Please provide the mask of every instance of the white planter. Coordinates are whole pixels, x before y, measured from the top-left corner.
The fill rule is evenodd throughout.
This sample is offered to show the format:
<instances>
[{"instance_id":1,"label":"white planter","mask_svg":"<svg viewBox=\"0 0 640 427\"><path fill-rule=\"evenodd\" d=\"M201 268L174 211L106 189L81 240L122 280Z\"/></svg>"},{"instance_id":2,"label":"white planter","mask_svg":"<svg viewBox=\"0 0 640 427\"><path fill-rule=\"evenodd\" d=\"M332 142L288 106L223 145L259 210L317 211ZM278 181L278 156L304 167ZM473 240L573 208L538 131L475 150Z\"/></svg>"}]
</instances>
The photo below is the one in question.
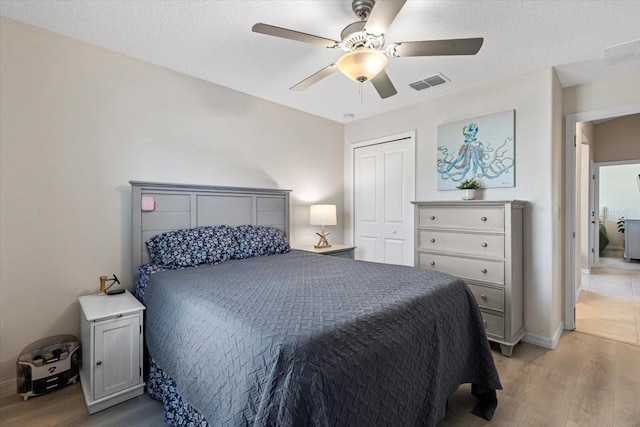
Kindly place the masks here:
<instances>
[{"instance_id":1,"label":"white planter","mask_svg":"<svg viewBox=\"0 0 640 427\"><path fill-rule=\"evenodd\" d=\"M476 196L476 190L474 189L463 189L462 192L462 199L465 200L474 200Z\"/></svg>"}]
</instances>

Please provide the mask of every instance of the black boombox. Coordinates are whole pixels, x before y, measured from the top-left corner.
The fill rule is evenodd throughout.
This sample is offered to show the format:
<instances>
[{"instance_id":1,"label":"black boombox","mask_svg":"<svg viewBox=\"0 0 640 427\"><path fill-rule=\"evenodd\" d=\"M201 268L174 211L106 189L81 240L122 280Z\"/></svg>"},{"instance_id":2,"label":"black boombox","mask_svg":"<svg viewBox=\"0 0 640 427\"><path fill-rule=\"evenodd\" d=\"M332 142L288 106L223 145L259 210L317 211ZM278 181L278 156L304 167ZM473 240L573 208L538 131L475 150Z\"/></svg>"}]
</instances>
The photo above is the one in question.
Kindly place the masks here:
<instances>
[{"instance_id":1,"label":"black boombox","mask_svg":"<svg viewBox=\"0 0 640 427\"><path fill-rule=\"evenodd\" d=\"M23 396L25 401L31 396L35 396L55 390L68 384L76 382L79 374L80 356L80 343L74 335L58 335L36 341L24 348L20 354L16 363L17 375L17 392Z\"/></svg>"}]
</instances>

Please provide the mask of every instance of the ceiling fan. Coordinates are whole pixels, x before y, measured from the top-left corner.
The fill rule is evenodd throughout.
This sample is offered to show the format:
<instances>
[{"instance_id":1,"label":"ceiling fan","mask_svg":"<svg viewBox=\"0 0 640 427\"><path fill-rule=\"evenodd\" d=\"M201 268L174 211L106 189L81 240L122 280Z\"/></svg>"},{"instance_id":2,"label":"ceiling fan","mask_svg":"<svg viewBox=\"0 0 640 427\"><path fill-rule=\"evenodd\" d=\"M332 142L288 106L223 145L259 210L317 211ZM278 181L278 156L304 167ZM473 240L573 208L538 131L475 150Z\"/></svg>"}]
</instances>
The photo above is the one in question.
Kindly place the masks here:
<instances>
[{"instance_id":1,"label":"ceiling fan","mask_svg":"<svg viewBox=\"0 0 640 427\"><path fill-rule=\"evenodd\" d=\"M332 49L341 49L346 52L338 61L322 69L293 86L290 90L301 91L339 70L352 80L360 82L370 81L382 99L395 95L397 91L385 70L388 63L388 57L404 57L458 55L476 55L483 43L483 38L473 38L404 42L391 43L385 47L384 34L407 0L352 0L352 10L360 20L348 25L342 32L340 41L325 38L293 30L261 23L255 24L252 28L253 32L317 45Z\"/></svg>"}]
</instances>

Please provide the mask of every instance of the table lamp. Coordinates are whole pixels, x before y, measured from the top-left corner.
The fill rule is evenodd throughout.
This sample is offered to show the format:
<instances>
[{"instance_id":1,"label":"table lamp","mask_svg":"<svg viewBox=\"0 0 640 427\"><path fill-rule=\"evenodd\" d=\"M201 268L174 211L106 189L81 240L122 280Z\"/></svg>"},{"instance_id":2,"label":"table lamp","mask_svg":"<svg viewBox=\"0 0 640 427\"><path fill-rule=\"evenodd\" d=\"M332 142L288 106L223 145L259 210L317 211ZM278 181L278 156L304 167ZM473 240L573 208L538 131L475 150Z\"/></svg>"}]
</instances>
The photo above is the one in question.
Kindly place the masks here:
<instances>
[{"instance_id":1,"label":"table lamp","mask_svg":"<svg viewBox=\"0 0 640 427\"><path fill-rule=\"evenodd\" d=\"M310 225L320 225L322 228L320 233L316 233L320 238L319 242L313 247L318 248L330 248L331 246L326 238L330 233L324 230L325 225L337 225L336 209L336 205L310 205Z\"/></svg>"}]
</instances>

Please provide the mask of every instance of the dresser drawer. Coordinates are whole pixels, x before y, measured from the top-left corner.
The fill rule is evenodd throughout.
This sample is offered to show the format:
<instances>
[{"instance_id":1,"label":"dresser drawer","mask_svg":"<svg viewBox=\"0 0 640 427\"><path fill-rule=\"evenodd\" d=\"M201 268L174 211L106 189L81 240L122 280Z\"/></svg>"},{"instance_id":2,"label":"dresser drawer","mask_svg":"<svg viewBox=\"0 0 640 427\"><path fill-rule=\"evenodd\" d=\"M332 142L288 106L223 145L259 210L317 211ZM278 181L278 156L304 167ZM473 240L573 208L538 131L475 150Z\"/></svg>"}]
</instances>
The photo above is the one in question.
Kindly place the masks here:
<instances>
[{"instance_id":1,"label":"dresser drawer","mask_svg":"<svg viewBox=\"0 0 640 427\"><path fill-rule=\"evenodd\" d=\"M457 277L478 281L488 282L500 285L504 285L504 265L502 261L496 261L472 259L426 253L420 253L419 262L419 266L424 269L444 272Z\"/></svg>"},{"instance_id":2,"label":"dresser drawer","mask_svg":"<svg viewBox=\"0 0 640 427\"><path fill-rule=\"evenodd\" d=\"M504 338L504 317L500 315L489 313L481 310L481 314L486 331L487 335L497 338Z\"/></svg>"},{"instance_id":3,"label":"dresser drawer","mask_svg":"<svg viewBox=\"0 0 640 427\"><path fill-rule=\"evenodd\" d=\"M504 231L504 209L500 207L475 207L471 208L461 207L433 207L429 206L420 208L419 223L420 227L461 229L470 230Z\"/></svg>"},{"instance_id":4,"label":"dresser drawer","mask_svg":"<svg viewBox=\"0 0 640 427\"><path fill-rule=\"evenodd\" d=\"M419 230L419 249L443 252L449 252L470 255L475 255L499 258L504 258L504 235L500 234L493 235L489 234L476 234L464 232L454 232L434 230Z\"/></svg>"},{"instance_id":5,"label":"dresser drawer","mask_svg":"<svg viewBox=\"0 0 640 427\"><path fill-rule=\"evenodd\" d=\"M504 290L475 284L468 284L468 285L480 307L493 309L499 311L504 311Z\"/></svg>"}]
</instances>

